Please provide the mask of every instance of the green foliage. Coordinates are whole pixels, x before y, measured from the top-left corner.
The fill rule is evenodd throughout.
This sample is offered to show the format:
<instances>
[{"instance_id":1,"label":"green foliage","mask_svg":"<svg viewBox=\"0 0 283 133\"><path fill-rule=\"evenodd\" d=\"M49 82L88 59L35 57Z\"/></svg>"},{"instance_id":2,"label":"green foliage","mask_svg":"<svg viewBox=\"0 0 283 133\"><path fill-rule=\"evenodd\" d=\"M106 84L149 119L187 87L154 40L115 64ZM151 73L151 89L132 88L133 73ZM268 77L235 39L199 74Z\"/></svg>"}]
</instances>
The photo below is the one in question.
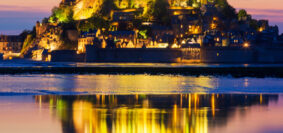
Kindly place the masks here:
<instances>
[{"instance_id":1,"label":"green foliage","mask_svg":"<svg viewBox=\"0 0 283 133\"><path fill-rule=\"evenodd\" d=\"M31 34L31 31L29 30L25 30L21 33L20 34L19 36L24 39L30 34Z\"/></svg>"},{"instance_id":2,"label":"green foliage","mask_svg":"<svg viewBox=\"0 0 283 133\"><path fill-rule=\"evenodd\" d=\"M26 39L24 41L21 52L23 54L25 54L33 43L34 43L35 39L35 38L32 34L28 34L26 37Z\"/></svg>"},{"instance_id":3,"label":"green foliage","mask_svg":"<svg viewBox=\"0 0 283 133\"><path fill-rule=\"evenodd\" d=\"M24 30L20 35L23 39L24 37L24 41L21 52L23 55L26 51L27 53L27 51L34 42L36 37L36 30L34 26L32 31L28 30Z\"/></svg>"},{"instance_id":4,"label":"green foliage","mask_svg":"<svg viewBox=\"0 0 283 133\"><path fill-rule=\"evenodd\" d=\"M62 8L54 7L52 10L52 14L49 20L49 22L55 22L64 23L68 23L72 21L73 21L73 10L71 6L67 6L65 7L60 7Z\"/></svg>"},{"instance_id":5,"label":"green foliage","mask_svg":"<svg viewBox=\"0 0 283 133\"><path fill-rule=\"evenodd\" d=\"M134 7L134 5L133 0L128 0L128 8L130 8Z\"/></svg>"},{"instance_id":6,"label":"green foliage","mask_svg":"<svg viewBox=\"0 0 283 133\"><path fill-rule=\"evenodd\" d=\"M147 33L148 32L145 28L145 30L139 31L138 36L140 37L138 38L147 39L148 38Z\"/></svg>"},{"instance_id":7,"label":"green foliage","mask_svg":"<svg viewBox=\"0 0 283 133\"><path fill-rule=\"evenodd\" d=\"M118 9L114 2L114 0L104 0L104 1L101 7L100 14L103 16L110 17L111 10L113 10Z\"/></svg>"},{"instance_id":8,"label":"green foliage","mask_svg":"<svg viewBox=\"0 0 283 133\"><path fill-rule=\"evenodd\" d=\"M139 38L146 39L148 39L148 37L152 36L152 30L150 26L143 26L139 27L138 39Z\"/></svg>"},{"instance_id":9,"label":"green foliage","mask_svg":"<svg viewBox=\"0 0 283 133\"><path fill-rule=\"evenodd\" d=\"M147 3L147 8L145 9L143 17L144 21L150 21L152 18L153 10L152 10L154 6L154 2L152 0Z\"/></svg>"},{"instance_id":10,"label":"green foliage","mask_svg":"<svg viewBox=\"0 0 283 133\"><path fill-rule=\"evenodd\" d=\"M219 8L220 12L222 15L224 19L229 20L238 19L237 12L236 14L236 9L234 8L230 5L229 4L227 1L228 0L216 0L216 6Z\"/></svg>"},{"instance_id":11,"label":"green foliage","mask_svg":"<svg viewBox=\"0 0 283 133\"><path fill-rule=\"evenodd\" d=\"M215 0L215 4L220 7L223 8L227 7L228 6L230 5L228 4L227 0Z\"/></svg>"},{"instance_id":12,"label":"green foliage","mask_svg":"<svg viewBox=\"0 0 283 133\"><path fill-rule=\"evenodd\" d=\"M153 8L150 8L153 10L152 15L157 22L163 24L170 24L170 20L169 11L168 9L170 5L169 4L167 0L156 0L154 4L153 5L152 4Z\"/></svg>"},{"instance_id":13,"label":"green foliage","mask_svg":"<svg viewBox=\"0 0 283 133\"><path fill-rule=\"evenodd\" d=\"M248 15L246 11L247 10L241 9L238 13L238 18L239 20L243 20L244 18L248 17Z\"/></svg>"},{"instance_id":14,"label":"green foliage","mask_svg":"<svg viewBox=\"0 0 283 133\"><path fill-rule=\"evenodd\" d=\"M42 23L48 23L49 21L49 19L48 18L44 18L43 20L42 18Z\"/></svg>"},{"instance_id":15,"label":"green foliage","mask_svg":"<svg viewBox=\"0 0 283 133\"><path fill-rule=\"evenodd\" d=\"M258 31L259 28L257 20L253 19L249 22L250 27L254 30Z\"/></svg>"},{"instance_id":16,"label":"green foliage","mask_svg":"<svg viewBox=\"0 0 283 133\"><path fill-rule=\"evenodd\" d=\"M110 22L102 17L97 15L95 15L90 18L86 20L79 22L78 26L78 30L81 31L87 31L97 29L104 29L108 30L110 27Z\"/></svg>"},{"instance_id":17,"label":"green foliage","mask_svg":"<svg viewBox=\"0 0 283 133\"><path fill-rule=\"evenodd\" d=\"M187 3L188 6L193 6L193 3L196 1L192 0L188 0Z\"/></svg>"},{"instance_id":18,"label":"green foliage","mask_svg":"<svg viewBox=\"0 0 283 133\"><path fill-rule=\"evenodd\" d=\"M69 39L68 35L68 31L71 30L77 30L76 25L74 22L68 22L70 23L66 23L62 24L62 27L63 31L61 35L60 36L60 40L62 41L63 45L61 45L60 49L66 49L71 50L69 49L74 50L77 48L77 44L78 42L77 41L73 41Z\"/></svg>"}]
</instances>

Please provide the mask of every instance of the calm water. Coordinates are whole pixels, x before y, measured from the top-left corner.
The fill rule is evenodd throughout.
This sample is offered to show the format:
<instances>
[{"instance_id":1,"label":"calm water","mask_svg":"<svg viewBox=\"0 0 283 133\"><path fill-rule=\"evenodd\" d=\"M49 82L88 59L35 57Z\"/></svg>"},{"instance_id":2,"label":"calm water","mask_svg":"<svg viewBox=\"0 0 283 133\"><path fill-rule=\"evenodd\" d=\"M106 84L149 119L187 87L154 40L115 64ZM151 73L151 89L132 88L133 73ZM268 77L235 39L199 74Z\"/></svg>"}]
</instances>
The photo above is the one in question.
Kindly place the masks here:
<instances>
[{"instance_id":1,"label":"calm water","mask_svg":"<svg viewBox=\"0 0 283 133\"><path fill-rule=\"evenodd\" d=\"M27 60L19 59L17 60L10 60L0 61L0 68L7 67L283 67L283 64L214 64L194 63L83 63L63 62L46 62Z\"/></svg>"},{"instance_id":2,"label":"calm water","mask_svg":"<svg viewBox=\"0 0 283 133\"><path fill-rule=\"evenodd\" d=\"M191 76L153 75L83 75L69 74L67 75L0 75L0 132L7 133L90 133L159 133L253 133L283 133L283 79L277 78L241 78L204 76L196 77Z\"/></svg>"},{"instance_id":3,"label":"calm water","mask_svg":"<svg viewBox=\"0 0 283 133\"><path fill-rule=\"evenodd\" d=\"M4 96L0 97L0 128L2 133L29 133L33 132L48 133L86 133L90 132L101 133L158 133L254 133L276 133L283 132L283 96L275 94L181 94L174 95L118 95L64 96L47 95L43 96Z\"/></svg>"},{"instance_id":4,"label":"calm water","mask_svg":"<svg viewBox=\"0 0 283 133\"><path fill-rule=\"evenodd\" d=\"M41 95L45 95L54 94L58 95L91 94L169 94L192 93L268 93L283 93L283 79L279 78L244 78L222 77L202 76L198 77L190 76L154 75L79 75L68 74L64 75L0 75L0 95L24 94Z\"/></svg>"}]
</instances>

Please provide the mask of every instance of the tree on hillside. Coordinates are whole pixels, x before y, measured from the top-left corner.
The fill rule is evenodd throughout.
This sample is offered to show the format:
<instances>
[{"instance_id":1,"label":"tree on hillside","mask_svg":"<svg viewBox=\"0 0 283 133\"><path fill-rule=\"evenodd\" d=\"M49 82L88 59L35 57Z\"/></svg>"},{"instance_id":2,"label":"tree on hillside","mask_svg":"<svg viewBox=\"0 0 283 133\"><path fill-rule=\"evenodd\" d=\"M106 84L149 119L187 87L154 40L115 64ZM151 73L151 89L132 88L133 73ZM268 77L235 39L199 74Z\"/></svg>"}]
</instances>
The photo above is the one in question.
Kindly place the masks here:
<instances>
[{"instance_id":1,"label":"tree on hillside","mask_svg":"<svg viewBox=\"0 0 283 133\"><path fill-rule=\"evenodd\" d=\"M193 5L195 1L193 0L188 0L187 3L188 6L193 6Z\"/></svg>"},{"instance_id":2,"label":"tree on hillside","mask_svg":"<svg viewBox=\"0 0 283 133\"><path fill-rule=\"evenodd\" d=\"M104 16L110 17L111 10L116 10L117 8L117 7L114 2L114 0L104 0L104 1L101 7L100 13L103 17Z\"/></svg>"},{"instance_id":3,"label":"tree on hillside","mask_svg":"<svg viewBox=\"0 0 283 133\"><path fill-rule=\"evenodd\" d=\"M60 36L60 40L62 41L63 45L60 46L60 49L71 49L73 50L77 48L77 42L78 44L77 40L73 40L69 38L69 36L68 32L71 31L77 31L76 23L73 21L72 21L68 23L64 23L60 26L62 26L62 32Z\"/></svg>"},{"instance_id":4,"label":"tree on hillside","mask_svg":"<svg viewBox=\"0 0 283 133\"><path fill-rule=\"evenodd\" d=\"M133 0L127 0L128 4L128 8L131 8L135 5L132 4L134 4Z\"/></svg>"},{"instance_id":5,"label":"tree on hillside","mask_svg":"<svg viewBox=\"0 0 283 133\"><path fill-rule=\"evenodd\" d=\"M216 3L216 7L218 7L218 8L225 19L228 20L238 19L237 12L236 14L236 9L234 8L230 5L229 4L227 1L228 0L216 0L215 3Z\"/></svg>"},{"instance_id":6,"label":"tree on hillside","mask_svg":"<svg viewBox=\"0 0 283 133\"><path fill-rule=\"evenodd\" d=\"M230 5L228 3L227 0L215 0L215 4L223 8Z\"/></svg>"},{"instance_id":7,"label":"tree on hillside","mask_svg":"<svg viewBox=\"0 0 283 133\"><path fill-rule=\"evenodd\" d=\"M156 0L154 4L153 5L152 11L153 9L152 15L157 22L163 24L169 24L170 22L169 12L168 7L169 9L169 4L167 0Z\"/></svg>"},{"instance_id":8,"label":"tree on hillside","mask_svg":"<svg viewBox=\"0 0 283 133\"><path fill-rule=\"evenodd\" d=\"M73 21L73 10L71 6L67 6L65 7L54 7L52 10L52 14L49 20L49 22L55 22L64 23L68 23L72 21Z\"/></svg>"},{"instance_id":9,"label":"tree on hillside","mask_svg":"<svg viewBox=\"0 0 283 133\"><path fill-rule=\"evenodd\" d=\"M80 21L77 26L78 26L78 30L81 31L99 30L106 29L104 30L109 30L110 26L110 22L102 17L103 16L96 15L98 14L94 14L92 17L86 20Z\"/></svg>"},{"instance_id":10,"label":"tree on hillside","mask_svg":"<svg viewBox=\"0 0 283 133\"><path fill-rule=\"evenodd\" d=\"M247 10L241 9L238 13L238 19L239 21L243 20L248 17L248 15L246 11Z\"/></svg>"}]
</instances>

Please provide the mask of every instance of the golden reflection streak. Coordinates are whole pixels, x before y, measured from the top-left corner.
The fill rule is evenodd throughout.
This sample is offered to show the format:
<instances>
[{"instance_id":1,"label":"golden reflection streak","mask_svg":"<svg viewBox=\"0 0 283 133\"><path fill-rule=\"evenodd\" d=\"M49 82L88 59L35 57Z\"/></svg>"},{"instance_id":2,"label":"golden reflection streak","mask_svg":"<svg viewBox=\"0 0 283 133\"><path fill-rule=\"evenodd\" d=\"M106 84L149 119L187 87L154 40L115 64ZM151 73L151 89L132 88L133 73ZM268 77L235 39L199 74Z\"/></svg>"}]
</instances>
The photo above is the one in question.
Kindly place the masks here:
<instances>
[{"instance_id":1,"label":"golden reflection streak","mask_svg":"<svg viewBox=\"0 0 283 133\"><path fill-rule=\"evenodd\" d=\"M260 103L261 105L263 101L263 97L261 93L260 95Z\"/></svg>"},{"instance_id":2,"label":"golden reflection streak","mask_svg":"<svg viewBox=\"0 0 283 133\"><path fill-rule=\"evenodd\" d=\"M192 92L196 92L199 93L204 94L209 91L216 87L216 83L215 79L208 77L195 77L175 76L165 75L167 76L147 75L121 75L117 76L109 75L76 75L75 78L77 86L82 86L79 90L79 88L75 91L82 91L86 90L89 86L93 86L93 92L99 92L99 94L111 94L113 93L121 95L126 95L135 93L142 94L170 94L177 93L185 90L181 88L186 88L191 87L188 89ZM88 81L94 81L87 85Z\"/></svg>"},{"instance_id":3,"label":"golden reflection streak","mask_svg":"<svg viewBox=\"0 0 283 133\"><path fill-rule=\"evenodd\" d=\"M172 103L168 103L165 108L159 108L161 105L154 105L156 98L161 96L143 95L120 96L110 95L95 95L97 96L92 98L90 97L78 96L74 99L64 99L64 97L58 96L36 96L35 98L38 104L44 106L44 103L50 107L51 111L55 112L57 117L59 117L63 124L73 127L74 132L81 133L103 132L124 133L145 133L149 132L160 133L176 133L174 132L183 133L207 133L209 128L208 121L209 117L211 117L208 113L210 109L205 105L210 104L213 117L218 114L215 111L218 101L226 99L223 97L229 97L229 95L208 94L185 94L185 96L177 95L171 95L169 99L173 100ZM265 103L265 96L261 94L262 95L243 95L237 98L248 99L255 99L254 104ZM181 102L179 102L180 98L186 98L182 101L184 107L180 107ZM191 111L193 105L194 107L195 111ZM123 101L122 99L128 99L129 101ZM118 98L122 98L119 102L118 104ZM139 100L135 100L138 96ZM71 110L68 108L71 107Z\"/></svg>"},{"instance_id":4,"label":"golden reflection streak","mask_svg":"<svg viewBox=\"0 0 283 133\"><path fill-rule=\"evenodd\" d=\"M112 115L114 118L112 122L113 126L111 131L117 133L133 133L131 132L144 133L150 132L159 133L182 132L189 132L207 133L208 124L207 118L207 114L208 110L206 109L198 110L189 115L189 109L181 110L176 103L173 108L173 121L169 122L163 116L157 114L164 114L164 112L160 110L156 109L146 108L148 107L143 108L139 108L131 109L121 107L114 110ZM73 113L74 125L76 132L80 133L103 132L108 132L109 126L108 128L105 115L108 109L94 109L92 103L84 101L75 101L73 104ZM158 120L161 119L161 122Z\"/></svg>"},{"instance_id":5,"label":"golden reflection streak","mask_svg":"<svg viewBox=\"0 0 283 133\"><path fill-rule=\"evenodd\" d=\"M212 112L212 116L215 117L215 94L212 94L211 99L211 104Z\"/></svg>"},{"instance_id":6,"label":"golden reflection streak","mask_svg":"<svg viewBox=\"0 0 283 133\"><path fill-rule=\"evenodd\" d=\"M194 94L194 110L196 113L197 109L197 104L198 98L198 94Z\"/></svg>"}]
</instances>

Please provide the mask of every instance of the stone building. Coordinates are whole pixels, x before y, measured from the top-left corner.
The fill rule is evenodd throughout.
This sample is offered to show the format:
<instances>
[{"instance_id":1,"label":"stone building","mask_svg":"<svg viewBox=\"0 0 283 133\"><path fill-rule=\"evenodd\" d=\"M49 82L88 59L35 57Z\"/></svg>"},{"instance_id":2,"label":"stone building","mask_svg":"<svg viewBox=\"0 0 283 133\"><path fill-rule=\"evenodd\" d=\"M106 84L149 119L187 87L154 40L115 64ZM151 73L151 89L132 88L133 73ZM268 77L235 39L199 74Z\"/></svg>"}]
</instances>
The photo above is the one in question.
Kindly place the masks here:
<instances>
[{"instance_id":1,"label":"stone building","mask_svg":"<svg viewBox=\"0 0 283 133\"><path fill-rule=\"evenodd\" d=\"M37 42L36 42L39 47L42 48L46 49L51 50L51 51L56 49L60 47L61 45L60 35L63 33L61 32L63 32L61 27L54 23L43 23L37 22L36 25L36 34Z\"/></svg>"},{"instance_id":2,"label":"stone building","mask_svg":"<svg viewBox=\"0 0 283 133\"><path fill-rule=\"evenodd\" d=\"M1 35L0 38L0 53L6 54L11 53L19 53L21 50L23 43L24 39L19 36L13 35Z\"/></svg>"},{"instance_id":3,"label":"stone building","mask_svg":"<svg viewBox=\"0 0 283 133\"><path fill-rule=\"evenodd\" d=\"M93 31L85 32L81 32L81 33L78 39L78 53L85 53L86 51L85 46L88 45L93 45L94 43L95 38L97 38L99 36L100 32L101 31L95 30L91 30Z\"/></svg>"}]
</instances>

